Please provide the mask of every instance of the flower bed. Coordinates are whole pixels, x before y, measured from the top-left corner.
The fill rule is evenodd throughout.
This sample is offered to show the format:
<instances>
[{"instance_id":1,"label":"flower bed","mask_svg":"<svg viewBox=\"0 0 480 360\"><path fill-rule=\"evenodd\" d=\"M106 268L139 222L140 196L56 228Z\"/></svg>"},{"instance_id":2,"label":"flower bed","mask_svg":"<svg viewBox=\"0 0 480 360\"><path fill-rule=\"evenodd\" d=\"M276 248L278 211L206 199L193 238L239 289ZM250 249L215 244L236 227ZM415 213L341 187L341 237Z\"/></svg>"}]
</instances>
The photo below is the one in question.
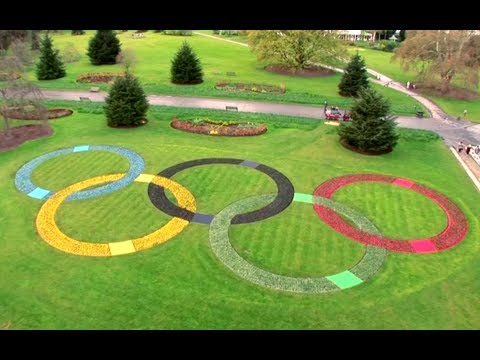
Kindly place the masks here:
<instances>
[{"instance_id":1,"label":"flower bed","mask_svg":"<svg viewBox=\"0 0 480 360\"><path fill-rule=\"evenodd\" d=\"M286 87L282 83L280 86L264 84L248 83L236 83L228 81L218 81L215 86L215 89L220 90L236 92L241 92L248 91L258 93L271 93L282 94L286 92Z\"/></svg>"},{"instance_id":2,"label":"flower bed","mask_svg":"<svg viewBox=\"0 0 480 360\"><path fill-rule=\"evenodd\" d=\"M82 83L96 83L101 82L108 83L114 81L117 77L121 77L125 76L125 73L121 72L115 73L106 72L102 72L100 73L94 73L80 74L77 78L77 82Z\"/></svg>"},{"instance_id":3,"label":"flower bed","mask_svg":"<svg viewBox=\"0 0 480 360\"><path fill-rule=\"evenodd\" d=\"M342 187L351 184L361 182L381 182L408 188L429 198L442 208L447 215L448 223L447 227L439 234L429 238L404 241L380 236L367 233L352 226L344 220L332 210L319 204L314 205L315 210L320 218L328 225L335 230L352 239L365 244L384 248L391 251L417 253L425 253L436 252L447 249L459 243L465 238L468 228L467 220L460 208L443 195L433 190L409 180L384 175L370 174L357 174L353 175L347 175L331 179L323 183L315 189L314 195L331 199L336 191Z\"/></svg>"},{"instance_id":4,"label":"flower bed","mask_svg":"<svg viewBox=\"0 0 480 360\"><path fill-rule=\"evenodd\" d=\"M207 119L188 119L184 120L173 118L171 125L174 128L180 130L199 134L223 136L252 136L264 134L267 130L266 124L256 124L248 122L235 122L219 121Z\"/></svg>"},{"instance_id":5,"label":"flower bed","mask_svg":"<svg viewBox=\"0 0 480 360\"><path fill-rule=\"evenodd\" d=\"M29 111L25 109L19 108L12 108L10 109L4 110L5 115L9 118L13 119L26 120L46 120L44 115L47 115L47 120L48 119L54 119L69 116L73 114L73 111L69 109L51 109L47 110L47 114L46 114L42 111Z\"/></svg>"}]
</instances>

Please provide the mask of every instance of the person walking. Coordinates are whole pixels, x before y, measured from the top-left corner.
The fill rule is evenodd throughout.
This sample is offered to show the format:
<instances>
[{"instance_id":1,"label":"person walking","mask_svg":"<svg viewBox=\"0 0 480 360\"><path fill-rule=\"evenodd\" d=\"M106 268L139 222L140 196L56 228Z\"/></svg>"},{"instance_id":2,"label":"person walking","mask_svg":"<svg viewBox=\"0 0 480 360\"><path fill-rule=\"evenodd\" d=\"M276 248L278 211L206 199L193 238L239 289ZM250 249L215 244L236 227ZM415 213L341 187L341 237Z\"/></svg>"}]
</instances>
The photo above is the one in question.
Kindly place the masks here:
<instances>
[{"instance_id":1,"label":"person walking","mask_svg":"<svg viewBox=\"0 0 480 360\"><path fill-rule=\"evenodd\" d=\"M324 114L326 112L328 105L327 100L325 100L324 103Z\"/></svg>"},{"instance_id":2,"label":"person walking","mask_svg":"<svg viewBox=\"0 0 480 360\"><path fill-rule=\"evenodd\" d=\"M407 81L406 86L407 89L410 89L410 81Z\"/></svg>"},{"instance_id":3,"label":"person walking","mask_svg":"<svg viewBox=\"0 0 480 360\"><path fill-rule=\"evenodd\" d=\"M461 153L463 151L464 147L464 145L463 141L460 141L458 147L458 153Z\"/></svg>"},{"instance_id":4,"label":"person walking","mask_svg":"<svg viewBox=\"0 0 480 360\"><path fill-rule=\"evenodd\" d=\"M465 120L467 116L467 110L465 109L463 113L463 116Z\"/></svg>"}]
</instances>

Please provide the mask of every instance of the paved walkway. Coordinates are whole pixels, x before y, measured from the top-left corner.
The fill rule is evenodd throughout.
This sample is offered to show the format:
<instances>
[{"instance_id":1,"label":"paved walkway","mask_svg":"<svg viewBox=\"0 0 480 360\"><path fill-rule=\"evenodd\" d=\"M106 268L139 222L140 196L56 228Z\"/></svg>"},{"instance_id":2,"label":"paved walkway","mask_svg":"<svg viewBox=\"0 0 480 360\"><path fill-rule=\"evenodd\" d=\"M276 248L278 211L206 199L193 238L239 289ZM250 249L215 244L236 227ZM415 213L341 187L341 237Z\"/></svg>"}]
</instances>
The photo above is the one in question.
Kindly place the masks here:
<instances>
[{"instance_id":1,"label":"paved walkway","mask_svg":"<svg viewBox=\"0 0 480 360\"><path fill-rule=\"evenodd\" d=\"M267 113L320 119L324 119L323 106L304 105L241 100L212 98L151 95L148 98L150 104L179 107L200 108L216 109L225 110L227 106L236 106L240 112L263 113ZM452 145L456 146L461 139L466 143L480 144L480 124L475 124L465 121L459 121L445 120L440 121L433 118L425 118L421 119L414 117L399 116L396 121L400 127L419 129L431 130L436 132L443 137L447 145ZM43 93L46 98L53 99L73 100L79 101L81 97L88 97L92 101L103 102L107 93L93 93L85 91L74 91L44 90Z\"/></svg>"}]
</instances>

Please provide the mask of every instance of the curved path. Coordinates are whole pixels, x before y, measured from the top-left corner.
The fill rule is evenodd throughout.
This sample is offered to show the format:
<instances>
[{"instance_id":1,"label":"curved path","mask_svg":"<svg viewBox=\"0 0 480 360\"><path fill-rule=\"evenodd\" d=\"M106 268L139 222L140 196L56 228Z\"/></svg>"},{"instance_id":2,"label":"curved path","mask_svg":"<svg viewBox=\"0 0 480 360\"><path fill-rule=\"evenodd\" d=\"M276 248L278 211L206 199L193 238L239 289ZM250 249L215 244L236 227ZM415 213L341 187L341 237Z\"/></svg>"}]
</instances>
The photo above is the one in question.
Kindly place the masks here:
<instances>
[{"instance_id":1,"label":"curved path","mask_svg":"<svg viewBox=\"0 0 480 360\"><path fill-rule=\"evenodd\" d=\"M148 100L151 105L158 105L178 107L199 108L203 108L225 110L227 106L236 106L240 112L265 113L320 119L324 119L323 106L303 105L298 104L276 103L230 99L174 96L158 95L149 95ZM396 121L400 127L429 130L437 132L445 141L449 145L456 145L461 139L466 143L480 144L480 124L476 124L465 121L461 121L446 119L425 118L421 119L413 117L399 116ZM93 93L85 91L73 91L43 90L42 92L45 97L51 99L80 101L80 97L87 97L92 101L103 102L107 93Z\"/></svg>"}]
</instances>

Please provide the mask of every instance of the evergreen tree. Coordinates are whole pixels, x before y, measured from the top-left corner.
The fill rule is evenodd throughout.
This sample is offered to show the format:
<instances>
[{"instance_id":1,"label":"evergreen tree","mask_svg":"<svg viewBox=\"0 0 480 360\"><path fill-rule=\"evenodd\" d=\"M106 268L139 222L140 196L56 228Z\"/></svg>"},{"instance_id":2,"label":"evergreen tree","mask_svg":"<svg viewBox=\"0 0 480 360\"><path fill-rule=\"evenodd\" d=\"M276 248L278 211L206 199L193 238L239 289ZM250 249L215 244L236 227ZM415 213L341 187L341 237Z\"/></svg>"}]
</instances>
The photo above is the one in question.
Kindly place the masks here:
<instances>
[{"instance_id":1,"label":"evergreen tree","mask_svg":"<svg viewBox=\"0 0 480 360\"><path fill-rule=\"evenodd\" d=\"M59 51L53 48L53 43L51 39L48 34L41 40L40 53L40 58L37 64L36 73L38 80L49 80L61 78L66 76L65 66L59 56Z\"/></svg>"},{"instance_id":2,"label":"evergreen tree","mask_svg":"<svg viewBox=\"0 0 480 360\"><path fill-rule=\"evenodd\" d=\"M354 147L363 151L388 151L393 149L397 143L398 137L395 131L396 124L393 116L389 115L390 111L390 103L386 98L372 89L360 89L360 99L356 101L351 111L352 120L348 123L342 123L339 129L339 134L342 140Z\"/></svg>"},{"instance_id":3,"label":"evergreen tree","mask_svg":"<svg viewBox=\"0 0 480 360\"><path fill-rule=\"evenodd\" d=\"M350 61L345 69L344 73L342 77L341 81L338 86L339 88L339 95L347 97L358 97L358 93L361 88L369 88L369 82L365 63L363 58L357 53L352 56Z\"/></svg>"},{"instance_id":4,"label":"evergreen tree","mask_svg":"<svg viewBox=\"0 0 480 360\"><path fill-rule=\"evenodd\" d=\"M131 73L127 72L126 77L117 77L110 90L109 94L105 100L106 104L104 107L108 125L113 127L124 126L137 126L143 124L145 119L148 108L148 103L144 91L139 82Z\"/></svg>"},{"instance_id":5,"label":"evergreen tree","mask_svg":"<svg viewBox=\"0 0 480 360\"><path fill-rule=\"evenodd\" d=\"M119 40L113 30L98 30L94 36L90 39L89 44L87 55L89 56L91 64L95 65L110 64L115 64L117 55L121 52L121 45Z\"/></svg>"},{"instance_id":6,"label":"evergreen tree","mask_svg":"<svg viewBox=\"0 0 480 360\"><path fill-rule=\"evenodd\" d=\"M406 36L406 30L400 30L399 35L399 41L402 42L405 40Z\"/></svg>"},{"instance_id":7,"label":"evergreen tree","mask_svg":"<svg viewBox=\"0 0 480 360\"><path fill-rule=\"evenodd\" d=\"M202 66L198 58L186 41L185 41L177 53L172 61L171 70L171 82L177 84L198 84L203 82L203 77Z\"/></svg>"}]
</instances>

